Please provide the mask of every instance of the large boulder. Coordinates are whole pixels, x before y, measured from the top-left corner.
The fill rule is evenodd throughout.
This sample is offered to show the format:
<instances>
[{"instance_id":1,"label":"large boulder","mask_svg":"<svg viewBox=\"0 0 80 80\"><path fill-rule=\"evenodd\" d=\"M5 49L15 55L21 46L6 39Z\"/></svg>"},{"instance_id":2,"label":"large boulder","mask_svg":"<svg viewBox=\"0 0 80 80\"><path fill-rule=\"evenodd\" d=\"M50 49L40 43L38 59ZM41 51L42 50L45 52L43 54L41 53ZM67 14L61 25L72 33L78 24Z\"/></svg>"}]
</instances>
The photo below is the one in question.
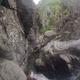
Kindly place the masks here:
<instances>
[{"instance_id":1,"label":"large boulder","mask_svg":"<svg viewBox=\"0 0 80 80\"><path fill-rule=\"evenodd\" d=\"M20 67L16 64L11 61L5 59L1 59L0 57L0 80L26 80L27 79L26 76Z\"/></svg>"}]
</instances>

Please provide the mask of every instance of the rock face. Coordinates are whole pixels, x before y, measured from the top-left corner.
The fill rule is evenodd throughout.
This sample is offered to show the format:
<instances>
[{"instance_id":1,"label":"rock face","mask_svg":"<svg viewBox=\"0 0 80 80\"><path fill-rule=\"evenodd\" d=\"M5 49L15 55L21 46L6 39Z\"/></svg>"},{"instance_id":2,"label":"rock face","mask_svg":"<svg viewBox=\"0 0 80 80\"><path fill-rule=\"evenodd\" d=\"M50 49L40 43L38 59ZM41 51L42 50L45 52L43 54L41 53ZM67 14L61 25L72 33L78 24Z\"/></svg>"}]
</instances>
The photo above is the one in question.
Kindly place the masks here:
<instances>
[{"instance_id":1,"label":"rock face","mask_svg":"<svg viewBox=\"0 0 80 80\"><path fill-rule=\"evenodd\" d=\"M27 52L26 53L28 46L28 42L23 35L22 28L20 24L17 16L17 12L13 10L6 8L2 6L0 6L0 80L26 80L26 76L21 68L23 68L23 70L26 66L26 64L23 64L26 62ZM25 61L24 59L25 57Z\"/></svg>"},{"instance_id":2,"label":"rock face","mask_svg":"<svg viewBox=\"0 0 80 80\"><path fill-rule=\"evenodd\" d=\"M15 0L15 2L10 0L8 0L11 8L7 8L2 6L0 6L0 80L26 80L26 77L22 69L25 70L28 61L26 60L28 59L30 60L29 64L31 64L32 63L30 59L30 58L27 57L31 55L30 53L28 56L28 53L32 51L29 50L32 50L34 46L35 49L36 44L35 39L36 41L36 36L35 38L36 32L36 27L35 22L32 21L36 18L34 17L35 11L33 10L35 10L33 6L34 6L31 0ZM40 72L46 76L47 77L43 77L43 80L47 80L47 78L52 79L53 79L55 75L58 79L59 76L59 78L64 75L64 76L68 76L66 75L71 73L69 73L69 68L67 64L68 57L67 56L66 60L62 58L65 56L66 58L66 55L62 55L62 57L60 56L51 56L44 58L44 62L41 63L41 65L35 65L36 68L38 72ZM64 29L63 30L63 25L66 21L60 23L64 23L60 26L57 27L61 28L62 26L63 32L69 34L65 39L69 36L71 32L73 33L70 39L67 40L75 39L79 39L79 36L80 34L78 26L80 25L79 22L80 20L78 16L76 19L73 18L74 21L72 23L72 20L66 24ZM36 74L38 76L33 77L33 78L40 80L42 76L41 74L40 77ZM47 37L53 35L52 32L49 34L44 35ZM73 25L73 30L69 27L75 22L76 25ZM51 46L48 46L50 50L51 49L53 51L51 48ZM57 29L56 32L61 30ZM77 30L75 31L76 27L77 25ZM73 58L71 58L73 62L74 64ZM74 36L75 32L77 34ZM52 44L52 49L54 47ZM69 28L70 28L70 30L66 29ZM16 66L15 62L16 63L18 64ZM54 42L53 40L51 44ZM63 48L65 48L65 44L64 46ZM69 24L70 26L66 25ZM67 46L69 46L68 43ZM25 73L27 71L26 69ZM76 38L73 37L75 37L76 35ZM78 31L78 35L77 33ZM27 36L28 34L28 38ZM63 45L62 43L61 45ZM75 43L74 45L76 45ZM59 47L61 48L61 46ZM13 63L14 61L15 63ZM12 9L13 8L15 9ZM66 37L66 34L65 35ZM73 42L74 44L74 41ZM47 49L48 51L48 48Z\"/></svg>"},{"instance_id":3,"label":"rock face","mask_svg":"<svg viewBox=\"0 0 80 80\"><path fill-rule=\"evenodd\" d=\"M3 74L2 72L0 73L2 77L6 78L6 80L26 80L25 77L24 73L20 71L22 71L23 70L16 71L18 70L17 64L18 66L19 65L26 73L26 69L28 68L26 68L28 56L29 51L31 47L28 46L30 45L28 45L30 41L31 40L28 40L27 36L29 32L33 26L33 20L34 14L35 10L34 12L34 7L33 7L34 5L32 1L33 0L4 0L6 1L2 1L2 3L0 7L0 58L2 58L4 62L3 62L0 60L3 64L3 65L0 63L2 66L0 69L3 70L4 65L6 65L7 65L7 69L6 66L5 66L5 68ZM8 75L9 73L12 76L8 78ZM12 62L8 61L7 61L3 59L11 60ZM17 65L16 66L13 62L15 62ZM10 71L12 71L8 73L8 69ZM8 74L5 74L7 71ZM32 33L33 35L34 30ZM6 4L8 5L5 5ZM17 74L16 72L17 71Z\"/></svg>"},{"instance_id":4,"label":"rock face","mask_svg":"<svg viewBox=\"0 0 80 80\"><path fill-rule=\"evenodd\" d=\"M17 1L19 0L14 1L8 0L4 0L6 1L2 1L2 6L0 6L0 47L9 52L10 52L11 55L13 55L13 61L17 63L19 65L24 69L26 67L28 52L28 39L26 39L27 34L32 26L33 24L32 14L33 10L31 5L33 5L32 1L28 0L23 0ZM8 5L4 5L7 4L8 1ZM27 7L26 5L27 3ZM31 21L28 21L29 20Z\"/></svg>"},{"instance_id":5,"label":"rock face","mask_svg":"<svg viewBox=\"0 0 80 80\"><path fill-rule=\"evenodd\" d=\"M21 68L16 64L11 61L5 59L1 59L0 57L0 80L26 80L27 79L26 76Z\"/></svg>"},{"instance_id":6,"label":"rock face","mask_svg":"<svg viewBox=\"0 0 80 80\"><path fill-rule=\"evenodd\" d=\"M27 39L26 41L23 35L22 30L17 17L17 13L16 12L9 9L7 9L4 7L0 7L0 15L1 13L0 20L0 46L3 47L4 50L9 50L7 51L11 52L11 54L15 56L13 56L14 58L12 59L20 65L24 64L23 63L23 61L22 57L25 53L25 50L27 50L28 43Z\"/></svg>"},{"instance_id":7,"label":"rock face","mask_svg":"<svg viewBox=\"0 0 80 80\"><path fill-rule=\"evenodd\" d=\"M25 34L25 37L27 37L27 35L28 35L30 30L33 25L33 21L34 9L34 5L32 1L33 0L18 0L20 1L17 0L16 2L18 11L17 12L19 13L17 13L22 26L23 26L23 30Z\"/></svg>"},{"instance_id":8,"label":"rock face","mask_svg":"<svg viewBox=\"0 0 80 80\"><path fill-rule=\"evenodd\" d=\"M79 12L74 13L69 15L70 16L64 17L61 19L60 20L57 24L56 29L57 34L58 33L62 33L61 36L60 40L63 41L76 40L78 40L80 37L80 26L79 28L80 24L80 16Z\"/></svg>"}]
</instances>

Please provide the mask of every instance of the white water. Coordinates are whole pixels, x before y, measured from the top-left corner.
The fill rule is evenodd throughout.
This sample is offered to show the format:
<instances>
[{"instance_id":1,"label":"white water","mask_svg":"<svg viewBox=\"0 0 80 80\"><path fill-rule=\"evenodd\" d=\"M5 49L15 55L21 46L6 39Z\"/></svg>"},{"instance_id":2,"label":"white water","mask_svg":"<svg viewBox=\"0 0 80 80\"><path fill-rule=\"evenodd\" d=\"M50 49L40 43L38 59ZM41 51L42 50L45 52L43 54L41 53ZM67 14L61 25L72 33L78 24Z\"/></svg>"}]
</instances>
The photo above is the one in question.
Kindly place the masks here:
<instances>
[{"instance_id":1,"label":"white water","mask_svg":"<svg viewBox=\"0 0 80 80\"><path fill-rule=\"evenodd\" d=\"M41 0L33 0L33 1L37 6L38 4Z\"/></svg>"},{"instance_id":2,"label":"white water","mask_svg":"<svg viewBox=\"0 0 80 80\"><path fill-rule=\"evenodd\" d=\"M42 74L38 74L33 72L31 72L31 77L36 79L37 80L58 80L56 78L52 79L49 79ZM74 75L72 75L72 76L66 79L62 79L63 80L76 80L76 76ZM60 79L60 80L61 80L61 79Z\"/></svg>"},{"instance_id":3,"label":"white water","mask_svg":"<svg viewBox=\"0 0 80 80\"><path fill-rule=\"evenodd\" d=\"M36 79L39 80L50 80L47 78L42 74L37 74L33 72L31 72L31 77Z\"/></svg>"}]
</instances>

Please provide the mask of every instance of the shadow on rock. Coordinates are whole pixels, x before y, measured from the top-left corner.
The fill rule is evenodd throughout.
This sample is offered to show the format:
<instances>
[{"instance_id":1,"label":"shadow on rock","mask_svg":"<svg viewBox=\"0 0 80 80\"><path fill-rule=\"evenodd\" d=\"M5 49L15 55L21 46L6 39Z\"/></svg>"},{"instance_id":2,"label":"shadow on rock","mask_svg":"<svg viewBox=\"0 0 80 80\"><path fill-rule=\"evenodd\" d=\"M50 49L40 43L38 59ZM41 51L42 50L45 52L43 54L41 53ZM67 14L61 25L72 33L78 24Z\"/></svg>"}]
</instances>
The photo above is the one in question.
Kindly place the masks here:
<instances>
[{"instance_id":1,"label":"shadow on rock","mask_svg":"<svg viewBox=\"0 0 80 80\"><path fill-rule=\"evenodd\" d=\"M40 73L44 75L49 79L54 79L55 77L60 80L65 79L63 78L67 78L71 76L71 73L69 68L67 62L58 55L54 55L56 56L51 56L48 58L43 59L41 62L41 64L36 63L35 66L36 71L39 73Z\"/></svg>"}]
</instances>

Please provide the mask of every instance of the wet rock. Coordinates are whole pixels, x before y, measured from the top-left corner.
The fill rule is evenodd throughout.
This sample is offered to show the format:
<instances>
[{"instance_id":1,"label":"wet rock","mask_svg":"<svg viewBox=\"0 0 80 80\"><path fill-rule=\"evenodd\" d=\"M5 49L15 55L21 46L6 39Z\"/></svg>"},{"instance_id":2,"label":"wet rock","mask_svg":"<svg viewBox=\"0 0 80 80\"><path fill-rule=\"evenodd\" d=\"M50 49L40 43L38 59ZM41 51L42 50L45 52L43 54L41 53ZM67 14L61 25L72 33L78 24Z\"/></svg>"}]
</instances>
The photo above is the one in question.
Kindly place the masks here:
<instances>
[{"instance_id":1,"label":"wet rock","mask_svg":"<svg viewBox=\"0 0 80 80\"><path fill-rule=\"evenodd\" d=\"M43 60L38 59L35 65L35 68L37 72L42 74L49 79L54 79L56 76L57 79L61 78L61 80L64 78L67 78L71 76L70 67L68 65L67 61L66 61L60 56L56 54L57 55L51 56L46 57L48 58L41 59ZM66 58L66 60L67 60L67 59Z\"/></svg>"},{"instance_id":2,"label":"wet rock","mask_svg":"<svg viewBox=\"0 0 80 80\"><path fill-rule=\"evenodd\" d=\"M27 35L28 35L30 30L33 25L33 16L34 18L33 14L34 16L35 7L32 1L33 0L18 0L20 1L17 0L16 2L18 10L17 9L17 14L19 18L19 20L23 28L24 34L25 32L25 37L27 37Z\"/></svg>"}]
</instances>

